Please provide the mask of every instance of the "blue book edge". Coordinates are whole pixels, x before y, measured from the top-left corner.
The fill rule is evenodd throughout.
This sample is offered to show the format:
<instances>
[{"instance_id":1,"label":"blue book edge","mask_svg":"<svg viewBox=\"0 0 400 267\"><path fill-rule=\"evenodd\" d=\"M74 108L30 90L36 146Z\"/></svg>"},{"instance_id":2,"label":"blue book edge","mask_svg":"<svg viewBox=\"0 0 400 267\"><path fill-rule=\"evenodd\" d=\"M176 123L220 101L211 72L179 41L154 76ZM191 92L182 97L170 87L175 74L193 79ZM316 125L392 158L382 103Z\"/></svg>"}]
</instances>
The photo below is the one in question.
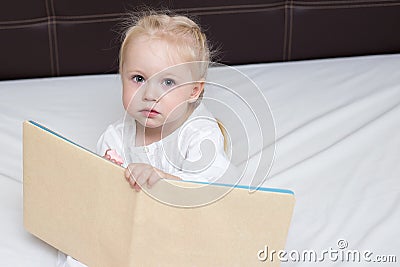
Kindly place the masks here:
<instances>
[{"instance_id":1,"label":"blue book edge","mask_svg":"<svg viewBox=\"0 0 400 267\"><path fill-rule=\"evenodd\" d=\"M261 187L254 187L236 184L236 185L221 183L210 183L197 181L183 180L181 181L183 182L187 182L201 184L208 185L206 184L211 184L217 186L221 186L237 188L258 191L271 192L289 194L294 195L294 192L290 190L286 189L273 188ZM52 130L34 121L30 120L29 119L29 123L58 137L65 141L66 141L87 151L99 157L101 157L100 156L84 147L72 141Z\"/></svg>"}]
</instances>

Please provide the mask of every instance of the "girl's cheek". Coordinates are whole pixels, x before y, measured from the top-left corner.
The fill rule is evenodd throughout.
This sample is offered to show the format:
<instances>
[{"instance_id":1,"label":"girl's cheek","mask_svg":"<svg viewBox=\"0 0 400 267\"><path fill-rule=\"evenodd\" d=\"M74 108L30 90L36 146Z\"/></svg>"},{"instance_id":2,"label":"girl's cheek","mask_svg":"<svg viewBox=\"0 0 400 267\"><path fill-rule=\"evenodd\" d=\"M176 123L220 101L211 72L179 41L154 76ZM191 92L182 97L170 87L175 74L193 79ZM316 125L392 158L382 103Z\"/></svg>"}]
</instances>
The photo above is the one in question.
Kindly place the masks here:
<instances>
[{"instance_id":1,"label":"girl's cheek","mask_svg":"<svg viewBox=\"0 0 400 267\"><path fill-rule=\"evenodd\" d=\"M138 91L137 88L133 87L127 88L128 87L124 87L123 90L123 104L125 109L127 109L129 105L133 105L130 103L132 103L137 100L139 96L137 95Z\"/></svg>"},{"instance_id":2,"label":"girl's cheek","mask_svg":"<svg viewBox=\"0 0 400 267\"><path fill-rule=\"evenodd\" d=\"M130 102L131 97L127 94L124 92L123 95L123 105L125 110L128 110L128 108L130 104L131 100Z\"/></svg>"}]
</instances>

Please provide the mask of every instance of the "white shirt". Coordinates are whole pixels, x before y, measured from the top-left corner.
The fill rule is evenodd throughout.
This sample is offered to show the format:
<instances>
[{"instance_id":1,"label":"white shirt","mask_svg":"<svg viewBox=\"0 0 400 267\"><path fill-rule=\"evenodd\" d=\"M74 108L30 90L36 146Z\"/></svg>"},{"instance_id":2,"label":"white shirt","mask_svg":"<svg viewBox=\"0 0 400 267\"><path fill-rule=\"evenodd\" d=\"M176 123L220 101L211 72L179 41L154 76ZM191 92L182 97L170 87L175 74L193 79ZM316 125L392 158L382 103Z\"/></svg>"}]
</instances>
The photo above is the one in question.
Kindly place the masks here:
<instances>
[{"instance_id":1,"label":"white shirt","mask_svg":"<svg viewBox=\"0 0 400 267\"><path fill-rule=\"evenodd\" d=\"M107 149L114 149L124 160L123 166L126 167L130 163L147 163L165 172L179 177L184 180L210 182L216 180L224 174L229 165L229 160L226 155L224 149L224 138L218 125L215 119L202 103L200 104L182 126L177 129L171 134L157 142L151 143L150 145L138 147L135 146L136 126L135 120L127 115L109 126L99 139L97 145L97 153L103 157Z\"/></svg>"}]
</instances>

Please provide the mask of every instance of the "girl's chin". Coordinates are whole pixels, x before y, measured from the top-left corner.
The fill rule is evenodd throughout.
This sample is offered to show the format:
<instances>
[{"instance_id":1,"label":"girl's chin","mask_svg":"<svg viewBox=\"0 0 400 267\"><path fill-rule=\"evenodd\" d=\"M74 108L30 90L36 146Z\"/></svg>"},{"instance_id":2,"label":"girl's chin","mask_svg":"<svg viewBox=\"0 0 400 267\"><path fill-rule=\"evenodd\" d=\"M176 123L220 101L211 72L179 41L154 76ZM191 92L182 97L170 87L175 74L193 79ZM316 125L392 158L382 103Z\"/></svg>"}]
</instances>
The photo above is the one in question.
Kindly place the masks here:
<instances>
[{"instance_id":1,"label":"girl's chin","mask_svg":"<svg viewBox=\"0 0 400 267\"><path fill-rule=\"evenodd\" d=\"M137 120L137 122L139 122L141 126L145 127L146 128L150 128L152 129L162 127L163 124L152 120L150 119L146 120Z\"/></svg>"}]
</instances>

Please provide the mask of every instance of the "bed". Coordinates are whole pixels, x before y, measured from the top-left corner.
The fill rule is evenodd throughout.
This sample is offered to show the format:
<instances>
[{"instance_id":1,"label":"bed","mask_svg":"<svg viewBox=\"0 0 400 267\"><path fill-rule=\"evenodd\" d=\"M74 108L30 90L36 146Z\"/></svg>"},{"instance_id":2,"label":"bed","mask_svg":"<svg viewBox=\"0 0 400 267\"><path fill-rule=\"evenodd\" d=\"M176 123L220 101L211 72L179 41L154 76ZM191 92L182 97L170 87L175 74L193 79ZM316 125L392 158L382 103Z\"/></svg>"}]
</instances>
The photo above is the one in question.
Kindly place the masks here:
<instances>
[{"instance_id":1,"label":"bed","mask_svg":"<svg viewBox=\"0 0 400 267\"><path fill-rule=\"evenodd\" d=\"M395 32L400 26L400 1L255 1L247 2L238 0L228 4L221 1L203 1L200 6L189 2L174 3L170 1L163 6L177 11L196 15L214 43L220 47L219 62L233 66L256 84L268 101L274 119L276 147L273 165L263 186L290 189L296 193L296 205L289 232L283 266L354 266L352 255L348 261L341 253L351 250L360 252L360 264L371 266L395 266L400 259L400 208L400 163L400 36ZM22 210L22 121L35 120L94 151L97 139L105 127L123 115L121 100L121 83L117 74L118 32L116 25L123 19L125 10L143 4L139 1L79 1L37 0L6 3L0 12L0 60L5 63L0 66L0 200L0 266L57 266L57 250L26 232L23 227ZM298 255L311 250L315 251L318 259L305 259ZM330 258L328 252L333 250L340 252ZM245 89L240 94L252 98ZM225 77L227 83L232 82L229 77Z\"/></svg>"}]
</instances>

